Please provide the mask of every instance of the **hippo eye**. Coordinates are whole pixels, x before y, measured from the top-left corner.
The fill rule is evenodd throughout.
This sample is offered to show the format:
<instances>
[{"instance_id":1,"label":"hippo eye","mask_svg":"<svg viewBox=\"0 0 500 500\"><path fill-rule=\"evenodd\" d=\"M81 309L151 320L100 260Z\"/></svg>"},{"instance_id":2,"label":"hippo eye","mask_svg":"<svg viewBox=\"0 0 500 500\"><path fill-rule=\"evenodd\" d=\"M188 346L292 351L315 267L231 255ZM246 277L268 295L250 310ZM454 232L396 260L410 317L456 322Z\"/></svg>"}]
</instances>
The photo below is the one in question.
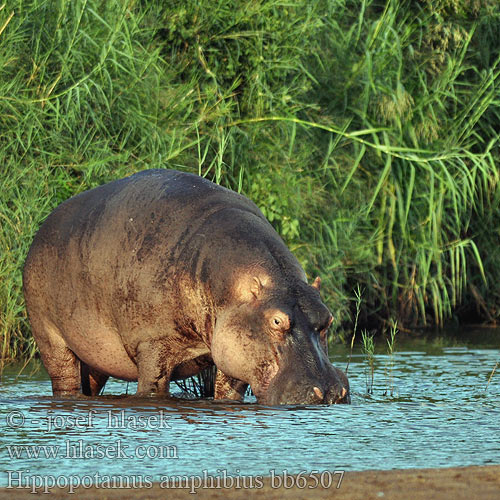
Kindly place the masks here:
<instances>
[{"instance_id":1,"label":"hippo eye","mask_svg":"<svg viewBox=\"0 0 500 500\"><path fill-rule=\"evenodd\" d=\"M282 333L286 331L290 328L290 320L288 316L280 311L276 311L269 312L271 313L268 320L270 327L274 330Z\"/></svg>"}]
</instances>

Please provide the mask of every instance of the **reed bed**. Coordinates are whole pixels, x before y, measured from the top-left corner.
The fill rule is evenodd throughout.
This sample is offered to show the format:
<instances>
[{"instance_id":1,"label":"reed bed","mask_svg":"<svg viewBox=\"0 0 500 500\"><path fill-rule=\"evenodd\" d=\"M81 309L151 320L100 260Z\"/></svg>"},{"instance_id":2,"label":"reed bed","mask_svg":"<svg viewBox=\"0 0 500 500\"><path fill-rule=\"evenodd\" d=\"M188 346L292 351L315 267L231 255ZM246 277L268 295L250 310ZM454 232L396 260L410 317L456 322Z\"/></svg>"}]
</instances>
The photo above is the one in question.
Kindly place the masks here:
<instances>
[{"instance_id":1,"label":"reed bed","mask_svg":"<svg viewBox=\"0 0 500 500\"><path fill-rule=\"evenodd\" d=\"M364 290L359 319L361 328L380 329L397 321L399 330L445 324L448 320L497 322L500 316L500 187L499 178L500 82L500 8L496 0L393 1L305 0L201 1L167 2L142 0L13 0L0 6L0 337L3 360L31 356L35 351L24 309L21 284L22 265L34 233L53 207L76 193L146 168L173 168L195 172L253 198L299 259L310 277L322 276L324 298L335 314L335 331L351 330L357 284Z\"/></svg>"}]
</instances>

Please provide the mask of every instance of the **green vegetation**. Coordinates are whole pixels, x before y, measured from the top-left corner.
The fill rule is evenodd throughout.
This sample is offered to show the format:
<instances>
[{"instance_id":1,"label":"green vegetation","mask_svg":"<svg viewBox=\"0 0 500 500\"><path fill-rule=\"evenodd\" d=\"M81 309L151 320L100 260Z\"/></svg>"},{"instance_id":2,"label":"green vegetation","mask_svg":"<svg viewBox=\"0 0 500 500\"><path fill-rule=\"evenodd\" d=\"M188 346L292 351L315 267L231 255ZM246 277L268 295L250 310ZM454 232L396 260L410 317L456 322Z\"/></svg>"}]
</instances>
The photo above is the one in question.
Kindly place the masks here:
<instances>
[{"instance_id":1,"label":"green vegetation","mask_svg":"<svg viewBox=\"0 0 500 500\"><path fill-rule=\"evenodd\" d=\"M374 377L375 367L375 344L373 338L373 334L368 333L365 329L361 332L362 338L362 350L365 356L366 361L368 370L365 373L366 389L368 394L373 394Z\"/></svg>"},{"instance_id":2,"label":"green vegetation","mask_svg":"<svg viewBox=\"0 0 500 500\"><path fill-rule=\"evenodd\" d=\"M389 359L387 363L385 368L386 372L386 378L387 382L384 396L390 394L391 398L394 393L393 376L394 354L396 335L398 331L397 328L397 322L393 322L391 326L389 331L389 335L387 339L387 352Z\"/></svg>"},{"instance_id":3,"label":"green vegetation","mask_svg":"<svg viewBox=\"0 0 500 500\"><path fill-rule=\"evenodd\" d=\"M486 392L488 388L492 378L495 373L496 370L499 364L499 362L497 361L488 378L487 384L486 385L485 392Z\"/></svg>"},{"instance_id":4,"label":"green vegetation","mask_svg":"<svg viewBox=\"0 0 500 500\"><path fill-rule=\"evenodd\" d=\"M52 208L73 194L145 168L174 168L196 172L250 196L263 210L311 276L322 275L324 298L335 313L335 329L350 328L353 289L359 283L364 292L360 321L367 328L382 327L393 317L401 330L421 325L441 325L451 317L493 322L500 318L500 200L498 132L500 128L500 8L497 0L305 0L201 1L165 2L157 0L13 0L0 6L0 338L3 359L34 353L21 292L21 268L34 233Z\"/></svg>"},{"instance_id":5,"label":"green vegetation","mask_svg":"<svg viewBox=\"0 0 500 500\"><path fill-rule=\"evenodd\" d=\"M354 291L355 308L354 317L354 324L351 337L349 356L346 366L345 370L345 374L347 375L352 356L357 330L359 318L361 310L362 300L362 292L360 288L359 283Z\"/></svg>"}]
</instances>

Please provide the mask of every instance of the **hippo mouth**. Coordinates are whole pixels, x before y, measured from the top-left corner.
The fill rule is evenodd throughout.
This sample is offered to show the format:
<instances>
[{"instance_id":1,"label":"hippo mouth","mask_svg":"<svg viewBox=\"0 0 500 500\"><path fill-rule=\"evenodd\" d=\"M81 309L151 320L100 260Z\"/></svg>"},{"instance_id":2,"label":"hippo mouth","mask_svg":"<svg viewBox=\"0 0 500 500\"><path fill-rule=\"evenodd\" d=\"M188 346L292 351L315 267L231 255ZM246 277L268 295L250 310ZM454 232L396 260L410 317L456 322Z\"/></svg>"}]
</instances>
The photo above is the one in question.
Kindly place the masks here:
<instances>
[{"instance_id":1,"label":"hippo mouth","mask_svg":"<svg viewBox=\"0 0 500 500\"><path fill-rule=\"evenodd\" d=\"M324 378L312 377L298 377L296 373L289 370L278 371L273 377L265 377L255 388L251 387L259 404L273 405L318 405L351 404L349 385L347 379L343 373L331 365L331 369L327 370Z\"/></svg>"},{"instance_id":2,"label":"hippo mouth","mask_svg":"<svg viewBox=\"0 0 500 500\"><path fill-rule=\"evenodd\" d=\"M349 390L345 387L338 388L336 387L326 391L317 386L309 386L301 391L289 394L279 393L274 393L268 390L260 396L256 395L258 403L274 406L281 405L322 405L345 404L350 404L351 400Z\"/></svg>"},{"instance_id":3,"label":"hippo mouth","mask_svg":"<svg viewBox=\"0 0 500 500\"><path fill-rule=\"evenodd\" d=\"M258 368L257 382L253 384L250 384L252 391L257 399L258 403L263 402L265 404L269 392L269 388L279 372L279 368L277 363L261 362Z\"/></svg>"}]
</instances>

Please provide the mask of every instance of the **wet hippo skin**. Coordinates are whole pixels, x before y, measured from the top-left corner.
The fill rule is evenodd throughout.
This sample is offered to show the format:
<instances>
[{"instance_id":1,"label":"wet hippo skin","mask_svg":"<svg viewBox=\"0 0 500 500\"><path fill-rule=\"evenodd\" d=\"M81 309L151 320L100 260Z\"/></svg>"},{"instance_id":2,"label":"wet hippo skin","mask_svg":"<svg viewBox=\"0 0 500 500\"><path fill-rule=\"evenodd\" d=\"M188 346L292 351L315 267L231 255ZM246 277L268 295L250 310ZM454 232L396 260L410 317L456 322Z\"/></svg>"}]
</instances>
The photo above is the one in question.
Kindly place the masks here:
<instances>
[{"instance_id":1,"label":"wet hippo skin","mask_svg":"<svg viewBox=\"0 0 500 500\"><path fill-rule=\"evenodd\" d=\"M332 315L320 299L320 278L309 286L301 266L254 203L245 197L198 176L171 170L147 170L76 195L58 206L45 221L35 237L25 262L23 278L26 303L34 337L51 380L54 395L98 394L109 376L138 381L137 395L167 394L170 381L191 376L214 363L217 367L215 399L241 399L249 384L260 404L305 404L350 402L347 377L329 362L326 352L326 332L332 321Z\"/></svg>"}]
</instances>

